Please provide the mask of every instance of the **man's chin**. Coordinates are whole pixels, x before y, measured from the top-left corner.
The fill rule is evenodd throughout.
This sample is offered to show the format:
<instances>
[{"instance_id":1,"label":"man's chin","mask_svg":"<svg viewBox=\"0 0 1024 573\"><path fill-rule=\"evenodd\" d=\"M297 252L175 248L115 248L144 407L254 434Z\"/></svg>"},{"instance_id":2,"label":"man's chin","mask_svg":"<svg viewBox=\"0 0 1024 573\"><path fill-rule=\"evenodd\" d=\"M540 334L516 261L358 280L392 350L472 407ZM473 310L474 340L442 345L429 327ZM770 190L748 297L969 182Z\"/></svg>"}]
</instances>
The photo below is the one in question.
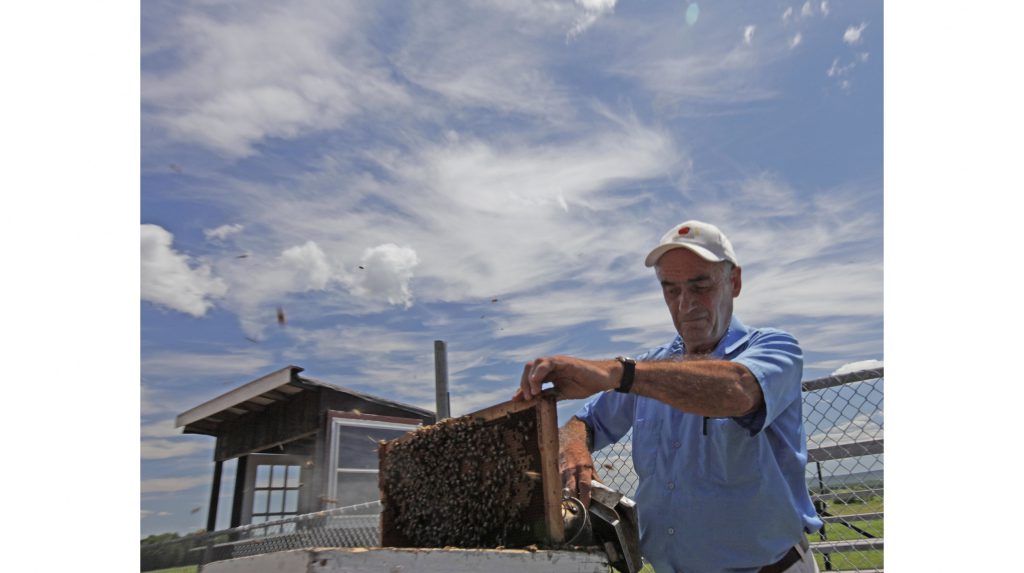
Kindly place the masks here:
<instances>
[{"instance_id":1,"label":"man's chin","mask_svg":"<svg viewBox=\"0 0 1024 573\"><path fill-rule=\"evenodd\" d=\"M707 344L709 338L706 331L702 329L684 329L677 329L685 345L689 348L702 346Z\"/></svg>"}]
</instances>

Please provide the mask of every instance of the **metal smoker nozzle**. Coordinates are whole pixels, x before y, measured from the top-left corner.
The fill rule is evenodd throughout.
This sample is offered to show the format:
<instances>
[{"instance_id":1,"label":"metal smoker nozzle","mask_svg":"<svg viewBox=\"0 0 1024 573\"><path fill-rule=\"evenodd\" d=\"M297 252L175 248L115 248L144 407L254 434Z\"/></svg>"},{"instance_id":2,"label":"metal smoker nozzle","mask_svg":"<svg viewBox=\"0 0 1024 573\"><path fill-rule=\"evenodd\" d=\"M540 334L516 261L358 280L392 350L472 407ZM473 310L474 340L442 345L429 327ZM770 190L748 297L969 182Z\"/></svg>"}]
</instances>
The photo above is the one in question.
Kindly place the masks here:
<instances>
[{"instance_id":1,"label":"metal smoker nozzle","mask_svg":"<svg viewBox=\"0 0 1024 573\"><path fill-rule=\"evenodd\" d=\"M633 500L595 480L591 482L591 500L589 509L567 489L563 490L562 513L565 529L567 544L586 545L599 545L604 549L612 566L621 571L628 573L638 573L642 567L642 563L639 548L639 532L636 505Z\"/></svg>"}]
</instances>

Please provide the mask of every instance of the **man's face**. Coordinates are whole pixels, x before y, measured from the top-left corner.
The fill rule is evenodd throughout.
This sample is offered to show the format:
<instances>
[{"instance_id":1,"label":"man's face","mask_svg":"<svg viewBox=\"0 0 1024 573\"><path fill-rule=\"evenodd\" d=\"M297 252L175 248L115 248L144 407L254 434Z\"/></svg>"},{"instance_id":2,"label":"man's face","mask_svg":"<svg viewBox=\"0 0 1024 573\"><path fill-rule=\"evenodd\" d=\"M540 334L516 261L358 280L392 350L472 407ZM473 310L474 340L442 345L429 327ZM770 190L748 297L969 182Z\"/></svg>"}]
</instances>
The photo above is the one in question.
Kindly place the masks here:
<instances>
[{"instance_id":1,"label":"man's face","mask_svg":"<svg viewBox=\"0 0 1024 573\"><path fill-rule=\"evenodd\" d=\"M741 291L741 269L724 262L709 262L687 248L676 248L663 254L655 266L657 276L661 284L665 301L668 306L676 329L682 338L688 353L709 353L724 335L730 323L733 307L733 300Z\"/></svg>"}]
</instances>

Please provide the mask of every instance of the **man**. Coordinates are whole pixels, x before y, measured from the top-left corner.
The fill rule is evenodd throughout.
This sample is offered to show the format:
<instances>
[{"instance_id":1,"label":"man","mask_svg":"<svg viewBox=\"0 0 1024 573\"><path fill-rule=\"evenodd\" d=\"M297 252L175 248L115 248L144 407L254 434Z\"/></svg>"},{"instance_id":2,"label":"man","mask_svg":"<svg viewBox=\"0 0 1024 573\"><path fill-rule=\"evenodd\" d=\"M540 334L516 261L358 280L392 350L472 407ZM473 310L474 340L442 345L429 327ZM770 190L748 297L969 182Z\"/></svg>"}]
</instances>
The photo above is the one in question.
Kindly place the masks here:
<instances>
[{"instance_id":1,"label":"man","mask_svg":"<svg viewBox=\"0 0 1024 573\"><path fill-rule=\"evenodd\" d=\"M801 388L802 352L793 336L772 328L749 328L733 315L733 299L741 293L742 272L729 240L717 227L698 221L687 221L672 228L646 257L645 266L654 267L678 337L635 358L597 361L565 356L542 357L527 363L514 400L530 400L538 394L544 381L553 383L561 399L584 398L596 394L560 431L560 468L565 486L589 503L590 481L596 478L590 453L620 439L632 428L632 458L640 480L636 495L640 520L641 552L657 572L817 572L805 535L822 527L805 487L806 439L803 427Z\"/></svg>"}]
</instances>

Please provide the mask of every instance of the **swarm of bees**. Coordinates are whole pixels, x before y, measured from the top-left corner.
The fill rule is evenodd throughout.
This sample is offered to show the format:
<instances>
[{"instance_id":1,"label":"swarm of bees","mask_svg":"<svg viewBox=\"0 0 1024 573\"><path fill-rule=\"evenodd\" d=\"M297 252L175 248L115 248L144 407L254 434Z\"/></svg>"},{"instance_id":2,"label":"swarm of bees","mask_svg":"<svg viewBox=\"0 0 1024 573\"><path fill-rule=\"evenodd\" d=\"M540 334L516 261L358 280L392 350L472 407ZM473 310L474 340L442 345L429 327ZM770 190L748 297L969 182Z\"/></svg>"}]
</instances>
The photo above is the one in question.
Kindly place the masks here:
<instances>
[{"instance_id":1,"label":"swarm of bees","mask_svg":"<svg viewBox=\"0 0 1024 573\"><path fill-rule=\"evenodd\" d=\"M488 423L472 418L455 418L422 428L388 446L380 467L380 484L385 511L392 516L392 526L414 547L460 547L465 548L508 547L532 543L531 526L522 519L540 485L540 475L531 468L531 457L524 444L531 436L535 436L536 421L531 415L505 419L498 423Z\"/></svg>"}]
</instances>

